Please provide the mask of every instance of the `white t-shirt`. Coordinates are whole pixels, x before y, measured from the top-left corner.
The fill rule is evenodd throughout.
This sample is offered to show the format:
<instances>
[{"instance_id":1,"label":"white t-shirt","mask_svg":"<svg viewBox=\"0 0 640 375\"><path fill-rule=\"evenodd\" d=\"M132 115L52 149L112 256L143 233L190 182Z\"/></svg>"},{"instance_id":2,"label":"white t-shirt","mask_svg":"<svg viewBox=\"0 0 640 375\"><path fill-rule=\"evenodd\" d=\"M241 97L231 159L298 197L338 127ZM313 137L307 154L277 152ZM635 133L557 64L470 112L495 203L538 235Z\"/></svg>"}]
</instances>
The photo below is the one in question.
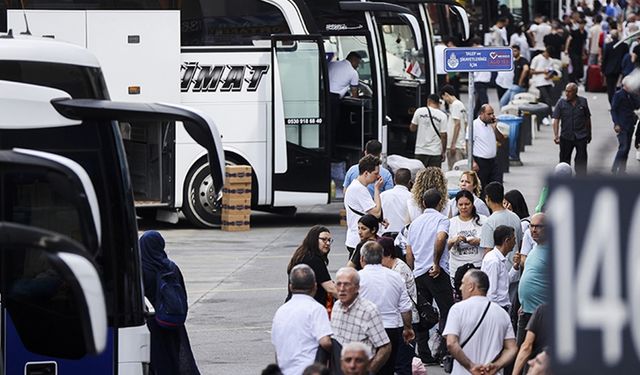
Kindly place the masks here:
<instances>
[{"instance_id":1,"label":"white t-shirt","mask_svg":"<svg viewBox=\"0 0 640 375\"><path fill-rule=\"evenodd\" d=\"M360 294L361 298L367 299L375 304L379 312L385 329L402 327L403 325L401 314L406 312L411 311L412 303L409 297L404 281L399 273L394 271L379 264L366 265L359 273L360 279Z\"/></svg>"},{"instance_id":2,"label":"white t-shirt","mask_svg":"<svg viewBox=\"0 0 640 375\"><path fill-rule=\"evenodd\" d=\"M460 128L457 139L455 141L455 148L463 150L465 147L465 135L467 128L467 113L466 109L464 105L461 101L456 99L450 106L450 114L449 118L447 131L448 137L448 146L449 148L453 141L452 137L454 136L454 120L460 120Z\"/></svg>"},{"instance_id":3,"label":"white t-shirt","mask_svg":"<svg viewBox=\"0 0 640 375\"><path fill-rule=\"evenodd\" d=\"M515 338L509 315L503 308L492 302L484 319L473 336L466 344L462 351L472 362L483 364L492 362L504 348L504 340ZM460 344L467 340L478 323L489 301L486 296L472 296L452 306L447 317L446 324L443 334L445 336L450 334L458 336ZM452 375L465 375L470 373L454 360ZM502 369L496 373L502 375Z\"/></svg>"},{"instance_id":4,"label":"white t-shirt","mask_svg":"<svg viewBox=\"0 0 640 375\"><path fill-rule=\"evenodd\" d=\"M488 159L492 159L496 157L497 153L496 137L492 126L483 122L480 118L476 118L473 123L473 156Z\"/></svg>"},{"instance_id":5,"label":"white t-shirt","mask_svg":"<svg viewBox=\"0 0 640 375\"><path fill-rule=\"evenodd\" d=\"M347 231L345 245L348 247L355 248L360 241L357 230L357 223L361 216L353 212L353 211L350 207L360 212L365 214L370 210L376 206L375 202L371 196L366 186L362 185L358 179L355 179L348 187L344 197L344 203L346 212L347 224Z\"/></svg>"},{"instance_id":6,"label":"white t-shirt","mask_svg":"<svg viewBox=\"0 0 640 375\"><path fill-rule=\"evenodd\" d=\"M414 113L411 123L417 125L417 130L415 150L415 154L426 155L442 155L442 146L440 138L434 129L434 124L440 133L447 133L447 115L439 109L424 107L419 107ZM433 126L431 120L433 118Z\"/></svg>"},{"instance_id":7,"label":"white t-shirt","mask_svg":"<svg viewBox=\"0 0 640 375\"><path fill-rule=\"evenodd\" d=\"M359 77L357 72L348 60L343 60L341 61L335 61L330 63L328 68L330 92L332 93L339 94L342 98L348 92L351 86L358 86L359 82Z\"/></svg>"},{"instance_id":8,"label":"white t-shirt","mask_svg":"<svg viewBox=\"0 0 640 375\"><path fill-rule=\"evenodd\" d=\"M474 71L473 74L474 82L485 83L489 83L491 80L491 72L481 71Z\"/></svg>"},{"instance_id":9,"label":"white t-shirt","mask_svg":"<svg viewBox=\"0 0 640 375\"><path fill-rule=\"evenodd\" d=\"M413 221L410 226L407 237L407 244L411 246L414 257L414 275L416 278L428 272L434 262L434 249L438 233L443 232L448 234L449 228L449 220L443 215L433 209L426 209L423 214ZM439 264L443 271L448 270L448 253L445 243L445 247Z\"/></svg>"},{"instance_id":10,"label":"white t-shirt","mask_svg":"<svg viewBox=\"0 0 640 375\"><path fill-rule=\"evenodd\" d=\"M382 207L384 215L390 225L384 230L382 226L383 233L388 232L400 232L404 226L410 222L409 211L407 205L407 201L411 199L412 195L408 188L402 185L396 185L393 189L380 193Z\"/></svg>"},{"instance_id":11,"label":"white t-shirt","mask_svg":"<svg viewBox=\"0 0 640 375\"><path fill-rule=\"evenodd\" d=\"M550 25L546 23L542 23L538 25L536 24L532 24L529 29L529 31L533 32L534 36L534 42L535 40L534 47L531 49L538 51L543 51L545 48L544 37L550 33L552 29Z\"/></svg>"},{"instance_id":12,"label":"white t-shirt","mask_svg":"<svg viewBox=\"0 0 640 375\"><path fill-rule=\"evenodd\" d=\"M546 58L541 54L537 54L532 60L529 68L533 71L546 71L553 66L551 58ZM530 80L530 85L537 87L552 85L553 83L551 80L546 78L546 74L542 73L537 74L532 74Z\"/></svg>"},{"instance_id":13,"label":"white t-shirt","mask_svg":"<svg viewBox=\"0 0 640 375\"><path fill-rule=\"evenodd\" d=\"M481 265L484 252L479 246L473 246L466 242L461 242L459 245L449 248L449 276L454 277L457 269L461 266L467 263L473 263L478 269ZM462 235L467 238L480 238L482 225L486 222L487 217L483 215L479 215L479 225L475 219L464 222L459 216L455 216L450 219L449 235L449 239Z\"/></svg>"},{"instance_id":14,"label":"white t-shirt","mask_svg":"<svg viewBox=\"0 0 640 375\"><path fill-rule=\"evenodd\" d=\"M300 375L306 367L314 363L315 358L319 344L319 340L323 337L332 335L332 328L325 308L310 296L302 294L294 294L290 300L279 308L273 318L271 337L272 343L275 347L278 364L284 375Z\"/></svg>"}]
</instances>

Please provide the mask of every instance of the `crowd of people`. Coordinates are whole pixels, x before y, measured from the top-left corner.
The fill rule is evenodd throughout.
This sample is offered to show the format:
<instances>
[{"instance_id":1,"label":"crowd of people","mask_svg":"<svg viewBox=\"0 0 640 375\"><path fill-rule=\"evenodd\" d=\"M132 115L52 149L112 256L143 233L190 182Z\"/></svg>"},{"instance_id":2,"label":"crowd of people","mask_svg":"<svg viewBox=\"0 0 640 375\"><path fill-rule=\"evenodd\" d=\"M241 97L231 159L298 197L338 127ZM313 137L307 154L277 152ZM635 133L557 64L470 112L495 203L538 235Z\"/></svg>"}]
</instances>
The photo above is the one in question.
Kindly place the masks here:
<instances>
[{"instance_id":1,"label":"crowd of people","mask_svg":"<svg viewBox=\"0 0 640 375\"><path fill-rule=\"evenodd\" d=\"M634 112L640 108L639 85L628 78L633 71L640 66L640 36L636 36L640 28L640 5L635 1L579 1L560 19L549 20L547 16L537 15L531 24L520 22L514 25L514 17L506 6L501 6L499 17L495 24L483 37L471 38L471 46L511 47L513 51L514 69L505 73L473 72L475 92L474 117L480 120L483 106L489 103L489 89L494 86L501 109L506 108L519 93L532 92L540 102L548 105L551 119L544 117L543 122L548 125L554 124L554 142L559 145L559 161L571 164L572 153L575 149L575 169L578 174L585 174L587 170L587 146L591 140L591 115L586 98L577 95L579 87L584 85L586 91L606 91L611 110L611 123L618 140L618 150L611 168L612 174L625 173L628 155L631 150L634 131L637 156L640 160L640 127L636 127L637 116ZM436 44L436 62L443 74L438 78L441 84L459 84L458 76L444 74L443 61L437 57L444 52L444 48L453 46L453 42L447 38L445 43ZM450 124L458 110L450 109ZM444 137L454 134L451 128ZM461 132L455 134L464 134L465 128L463 124ZM452 146L453 142L449 140L447 144Z\"/></svg>"},{"instance_id":2,"label":"crowd of people","mask_svg":"<svg viewBox=\"0 0 640 375\"><path fill-rule=\"evenodd\" d=\"M548 373L545 308L548 298L547 266L549 255L545 234L545 216L543 212L531 213L523 196L518 190L506 191L500 181L490 181L486 186L474 169L461 172L458 191L449 199L445 173L440 166L427 166L414 175L406 168L395 169L390 185L383 176L377 141L370 141L346 188L344 202L347 218L344 264L332 279L328 269L328 255L334 238L327 227L314 226L294 253L288 267L290 293L286 303L279 308L273 319L272 338L278 365L265 370L272 374L419 374L427 366L441 364L453 374L492 374L498 371L514 375ZM572 167L563 162L559 170ZM545 207L543 190L540 210Z\"/></svg>"}]
</instances>

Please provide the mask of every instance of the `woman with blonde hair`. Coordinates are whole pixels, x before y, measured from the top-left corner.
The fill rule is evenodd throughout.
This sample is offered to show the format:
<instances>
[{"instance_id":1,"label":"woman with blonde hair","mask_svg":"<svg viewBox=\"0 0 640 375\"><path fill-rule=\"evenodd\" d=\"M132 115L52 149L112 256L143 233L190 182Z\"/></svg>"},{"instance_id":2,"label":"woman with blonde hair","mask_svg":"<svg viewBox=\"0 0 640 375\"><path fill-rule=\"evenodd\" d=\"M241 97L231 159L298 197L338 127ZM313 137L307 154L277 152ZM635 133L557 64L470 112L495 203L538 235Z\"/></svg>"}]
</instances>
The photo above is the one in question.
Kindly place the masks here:
<instances>
[{"instance_id":1,"label":"woman with blonde hair","mask_svg":"<svg viewBox=\"0 0 640 375\"><path fill-rule=\"evenodd\" d=\"M471 170L467 170L462 172L459 183L460 190L466 190L472 193L474 197L473 205L475 206L476 210L479 215L490 216L490 212L485 202L481 199L479 197L482 187L481 182L476 172ZM444 213L443 214L451 218L458 214L458 210L455 198L453 198L449 201Z\"/></svg>"},{"instance_id":2,"label":"woman with blonde hair","mask_svg":"<svg viewBox=\"0 0 640 375\"><path fill-rule=\"evenodd\" d=\"M446 215L447 199L448 195L447 182L445 175L441 168L437 167L427 167L417 173L415 181L411 191L412 195L412 198L408 200L408 207L410 219L412 221L422 214L425 209L422 202L422 197L425 192L430 189L433 188L437 189L442 198L438 208L441 211Z\"/></svg>"}]
</instances>

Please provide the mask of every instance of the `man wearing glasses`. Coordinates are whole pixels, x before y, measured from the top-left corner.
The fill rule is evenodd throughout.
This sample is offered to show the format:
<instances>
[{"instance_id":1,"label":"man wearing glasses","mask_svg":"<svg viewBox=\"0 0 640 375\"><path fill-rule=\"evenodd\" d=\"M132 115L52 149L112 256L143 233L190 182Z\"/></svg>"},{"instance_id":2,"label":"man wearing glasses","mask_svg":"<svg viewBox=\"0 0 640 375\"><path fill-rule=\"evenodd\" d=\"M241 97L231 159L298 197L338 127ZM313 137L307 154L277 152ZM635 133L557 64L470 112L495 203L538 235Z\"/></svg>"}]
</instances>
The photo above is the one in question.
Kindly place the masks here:
<instances>
[{"instance_id":1,"label":"man wearing glasses","mask_svg":"<svg viewBox=\"0 0 640 375\"><path fill-rule=\"evenodd\" d=\"M530 319L532 314L538 306L544 303L548 303L548 291L550 288L549 277L547 269L550 256L545 233L545 215L542 213L537 213L531 217L530 229L532 237L536 244L526 258L524 265L524 271L521 277L519 287L519 297L522 311L518 318L517 341L518 346L522 344L526 333L526 326Z\"/></svg>"}]
</instances>

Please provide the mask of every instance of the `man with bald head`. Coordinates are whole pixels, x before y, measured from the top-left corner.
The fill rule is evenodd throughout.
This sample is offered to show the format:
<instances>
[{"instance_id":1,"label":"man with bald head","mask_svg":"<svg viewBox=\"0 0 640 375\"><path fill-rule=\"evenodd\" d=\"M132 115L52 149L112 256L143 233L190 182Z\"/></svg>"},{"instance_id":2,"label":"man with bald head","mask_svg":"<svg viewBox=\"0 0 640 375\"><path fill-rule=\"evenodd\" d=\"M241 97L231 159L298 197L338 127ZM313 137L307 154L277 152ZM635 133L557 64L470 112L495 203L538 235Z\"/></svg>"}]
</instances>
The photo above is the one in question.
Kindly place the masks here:
<instances>
[{"instance_id":1,"label":"man with bald head","mask_svg":"<svg viewBox=\"0 0 640 375\"><path fill-rule=\"evenodd\" d=\"M555 107L552 115L553 121L554 142L559 145L559 162L565 162L570 165L574 148L576 150L575 161L575 168L576 174L581 175L586 174L587 168L587 144L591 142L592 135L591 126L591 115L588 104L587 99L578 95L578 86L574 83L568 83L565 88L565 97L559 99Z\"/></svg>"},{"instance_id":2,"label":"man with bald head","mask_svg":"<svg viewBox=\"0 0 640 375\"><path fill-rule=\"evenodd\" d=\"M370 362L370 372L376 374L387 361L391 353L391 347L390 340L385 330L381 316L375 304L359 295L360 279L358 272L353 267L342 267L336 274L336 286L338 293L338 299L333 306L331 323L334 334L333 338L343 346L352 342L361 342L367 345L374 354Z\"/></svg>"},{"instance_id":3,"label":"man with bald head","mask_svg":"<svg viewBox=\"0 0 640 375\"><path fill-rule=\"evenodd\" d=\"M550 257L550 251L547 245L547 240L545 230L545 214L541 213L537 213L531 217L530 229L532 238L537 243L527 256L524 262L524 270L519 283L519 298L521 305L521 312L518 320L517 341L519 346L524 341L524 337L526 333L526 327L535 309L540 305L544 303L548 303L548 292L550 288L548 269Z\"/></svg>"},{"instance_id":4,"label":"man with bald head","mask_svg":"<svg viewBox=\"0 0 640 375\"><path fill-rule=\"evenodd\" d=\"M504 142L505 138L502 133L498 130L494 110L490 104L485 104L480 107L479 116L473 122L473 147L472 151L473 159L473 170L477 172L483 187L487 186L491 182L495 181L503 183L503 172L497 161L497 142ZM469 133L466 138L469 139Z\"/></svg>"},{"instance_id":5,"label":"man with bald head","mask_svg":"<svg viewBox=\"0 0 640 375\"><path fill-rule=\"evenodd\" d=\"M316 290L316 282L313 270L307 264L299 264L292 268L289 277L289 288L292 294L292 298L278 309L273 319L272 328L272 342L276 351L276 358L283 375L294 375L301 374L303 370L314 362L319 345L330 352L332 330L325 308L313 298Z\"/></svg>"}]
</instances>

